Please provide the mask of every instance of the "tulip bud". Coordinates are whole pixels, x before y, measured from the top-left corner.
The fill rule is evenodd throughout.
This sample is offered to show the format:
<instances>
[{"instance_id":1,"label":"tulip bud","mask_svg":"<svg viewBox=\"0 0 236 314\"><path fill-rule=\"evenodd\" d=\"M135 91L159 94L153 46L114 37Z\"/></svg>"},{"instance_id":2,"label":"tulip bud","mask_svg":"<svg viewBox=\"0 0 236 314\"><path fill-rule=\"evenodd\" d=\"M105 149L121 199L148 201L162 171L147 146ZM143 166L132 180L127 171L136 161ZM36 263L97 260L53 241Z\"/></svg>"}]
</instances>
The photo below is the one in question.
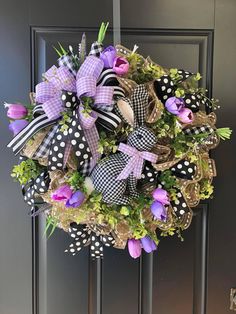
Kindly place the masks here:
<instances>
[{"instance_id":1,"label":"tulip bud","mask_svg":"<svg viewBox=\"0 0 236 314\"><path fill-rule=\"evenodd\" d=\"M26 107L21 104L5 104L5 107L8 108L7 115L10 119L21 119L25 117L28 113L28 111Z\"/></svg>"},{"instance_id":2,"label":"tulip bud","mask_svg":"<svg viewBox=\"0 0 236 314\"><path fill-rule=\"evenodd\" d=\"M140 257L142 248L141 249L141 244L139 240L133 239L129 239L128 242L128 246L129 254L135 259L139 257Z\"/></svg>"},{"instance_id":3,"label":"tulip bud","mask_svg":"<svg viewBox=\"0 0 236 314\"><path fill-rule=\"evenodd\" d=\"M182 109L181 109L178 115L178 119L183 123L188 124L193 122L194 118L193 112L189 109L188 108L184 108Z\"/></svg>"},{"instance_id":4,"label":"tulip bud","mask_svg":"<svg viewBox=\"0 0 236 314\"><path fill-rule=\"evenodd\" d=\"M9 125L9 130L13 132L14 136L15 136L23 129L27 126L29 122L23 119L22 120L18 120L12 121Z\"/></svg>"}]
</instances>

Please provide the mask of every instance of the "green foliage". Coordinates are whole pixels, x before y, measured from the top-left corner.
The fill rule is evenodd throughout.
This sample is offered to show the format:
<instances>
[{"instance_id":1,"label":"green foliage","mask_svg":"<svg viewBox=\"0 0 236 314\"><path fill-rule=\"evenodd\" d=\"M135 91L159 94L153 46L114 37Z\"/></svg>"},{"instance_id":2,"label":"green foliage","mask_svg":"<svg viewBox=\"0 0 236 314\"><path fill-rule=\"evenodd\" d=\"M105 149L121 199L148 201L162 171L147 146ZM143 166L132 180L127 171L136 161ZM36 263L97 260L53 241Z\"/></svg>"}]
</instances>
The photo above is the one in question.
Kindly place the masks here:
<instances>
[{"instance_id":1,"label":"green foliage","mask_svg":"<svg viewBox=\"0 0 236 314\"><path fill-rule=\"evenodd\" d=\"M126 57L130 65L128 76L128 78L133 79L136 83L140 84L148 82L156 79L162 77L160 76L164 75L164 71L162 67L157 65L153 63L149 60L148 61L143 59L140 55L133 51L132 53L131 53Z\"/></svg>"},{"instance_id":2,"label":"green foliage","mask_svg":"<svg viewBox=\"0 0 236 314\"><path fill-rule=\"evenodd\" d=\"M84 185L84 177L77 171L70 173L68 177L67 182L75 191L78 190L82 191L82 192L86 193L86 189Z\"/></svg>"},{"instance_id":3,"label":"green foliage","mask_svg":"<svg viewBox=\"0 0 236 314\"><path fill-rule=\"evenodd\" d=\"M44 235L48 236L46 237L49 238L50 238L54 232L57 226L58 222L56 218L51 216L47 216L46 219L46 227L44 232Z\"/></svg>"},{"instance_id":4,"label":"green foliage","mask_svg":"<svg viewBox=\"0 0 236 314\"><path fill-rule=\"evenodd\" d=\"M83 108L82 112L85 117L89 117L92 111L93 99L89 97L83 96L81 99L84 109Z\"/></svg>"},{"instance_id":5,"label":"green foliage","mask_svg":"<svg viewBox=\"0 0 236 314\"><path fill-rule=\"evenodd\" d=\"M66 111L61 112L61 116L62 116L61 120L59 122L60 127L60 131L64 132L64 131L68 130L69 126L69 124L71 121L72 112L68 110L64 110Z\"/></svg>"},{"instance_id":6,"label":"green foliage","mask_svg":"<svg viewBox=\"0 0 236 314\"><path fill-rule=\"evenodd\" d=\"M98 43L103 43L103 40L104 42L106 32L109 25L109 22L105 23L103 21L100 27L98 35L98 40L97 38Z\"/></svg>"},{"instance_id":7,"label":"green foliage","mask_svg":"<svg viewBox=\"0 0 236 314\"><path fill-rule=\"evenodd\" d=\"M102 154L108 155L112 153L115 153L117 150L116 140L114 138L110 137L109 138L105 132L101 132L100 135L100 137L98 145L98 152Z\"/></svg>"},{"instance_id":8,"label":"green foliage","mask_svg":"<svg viewBox=\"0 0 236 314\"><path fill-rule=\"evenodd\" d=\"M67 53L67 52L61 44L59 41L58 44L59 48L55 48L57 47L53 46L54 49L57 53L59 57L61 57L68 54Z\"/></svg>"},{"instance_id":9,"label":"green foliage","mask_svg":"<svg viewBox=\"0 0 236 314\"><path fill-rule=\"evenodd\" d=\"M164 108L164 110L160 119L159 119L153 124L151 126L153 129L158 138L169 137L169 138L173 138L181 131L180 126L177 121L178 121L176 116L170 113L166 110Z\"/></svg>"},{"instance_id":10,"label":"green foliage","mask_svg":"<svg viewBox=\"0 0 236 314\"><path fill-rule=\"evenodd\" d=\"M233 131L229 128L219 128L216 130L216 134L223 140L227 140L230 139L232 132Z\"/></svg>"},{"instance_id":11,"label":"green foliage","mask_svg":"<svg viewBox=\"0 0 236 314\"><path fill-rule=\"evenodd\" d=\"M21 162L20 164L16 165L13 166L11 176L22 185L24 185L31 179L36 179L37 177L41 172L42 167L35 161L31 159L27 159L27 160Z\"/></svg>"},{"instance_id":12,"label":"green foliage","mask_svg":"<svg viewBox=\"0 0 236 314\"><path fill-rule=\"evenodd\" d=\"M214 188L210 181L208 179L204 179L200 181L200 191L199 195L200 199L204 200L207 199L212 198L213 192L214 192Z\"/></svg>"}]
</instances>

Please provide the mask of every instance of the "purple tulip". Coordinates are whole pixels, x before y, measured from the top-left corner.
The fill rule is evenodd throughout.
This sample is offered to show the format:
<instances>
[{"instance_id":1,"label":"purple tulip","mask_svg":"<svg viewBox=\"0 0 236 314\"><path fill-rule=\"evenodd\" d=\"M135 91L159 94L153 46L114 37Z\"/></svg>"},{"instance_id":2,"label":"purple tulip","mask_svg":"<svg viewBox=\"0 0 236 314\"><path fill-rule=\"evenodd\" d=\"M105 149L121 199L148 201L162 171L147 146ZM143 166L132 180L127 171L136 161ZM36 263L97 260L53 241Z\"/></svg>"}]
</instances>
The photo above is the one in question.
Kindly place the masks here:
<instances>
[{"instance_id":1,"label":"purple tulip","mask_svg":"<svg viewBox=\"0 0 236 314\"><path fill-rule=\"evenodd\" d=\"M188 108L184 108L182 109L181 109L178 115L178 119L183 123L188 124L193 122L194 118L193 112L189 109Z\"/></svg>"},{"instance_id":2,"label":"purple tulip","mask_svg":"<svg viewBox=\"0 0 236 314\"><path fill-rule=\"evenodd\" d=\"M128 248L129 254L130 254L132 258L136 259L136 258L140 257L142 248L141 247L141 242L139 240L133 239L129 239L128 242Z\"/></svg>"},{"instance_id":3,"label":"purple tulip","mask_svg":"<svg viewBox=\"0 0 236 314\"><path fill-rule=\"evenodd\" d=\"M51 198L52 200L59 201L67 201L72 195L72 191L69 185L64 185L60 187L52 193Z\"/></svg>"},{"instance_id":4,"label":"purple tulip","mask_svg":"<svg viewBox=\"0 0 236 314\"><path fill-rule=\"evenodd\" d=\"M23 129L27 126L29 122L23 119L22 120L18 120L12 121L9 125L9 130L13 132L14 136L15 136Z\"/></svg>"},{"instance_id":5,"label":"purple tulip","mask_svg":"<svg viewBox=\"0 0 236 314\"><path fill-rule=\"evenodd\" d=\"M175 115L178 115L180 111L184 106L184 101L182 98L172 97L171 97L166 100L165 105L166 109L171 113Z\"/></svg>"},{"instance_id":6,"label":"purple tulip","mask_svg":"<svg viewBox=\"0 0 236 314\"><path fill-rule=\"evenodd\" d=\"M151 207L150 207L153 214L157 219L164 221L166 221L167 216L167 212L165 206L161 203L158 201L154 201L151 205Z\"/></svg>"},{"instance_id":7,"label":"purple tulip","mask_svg":"<svg viewBox=\"0 0 236 314\"><path fill-rule=\"evenodd\" d=\"M74 192L70 198L71 199L68 199L66 203L66 207L74 207L72 208L78 207L84 202L85 198L85 197L84 193L78 190L79 191Z\"/></svg>"},{"instance_id":8,"label":"purple tulip","mask_svg":"<svg viewBox=\"0 0 236 314\"><path fill-rule=\"evenodd\" d=\"M120 57L116 57L113 64L113 70L117 73L115 74L122 75L123 75L127 73L129 69L129 62L124 58Z\"/></svg>"},{"instance_id":9,"label":"purple tulip","mask_svg":"<svg viewBox=\"0 0 236 314\"><path fill-rule=\"evenodd\" d=\"M104 63L104 67L107 68L111 68L113 67L113 63L116 56L116 50L113 46L109 46L103 50L100 54L100 58Z\"/></svg>"},{"instance_id":10,"label":"purple tulip","mask_svg":"<svg viewBox=\"0 0 236 314\"><path fill-rule=\"evenodd\" d=\"M28 111L26 107L21 104L5 104L5 107L8 108L7 112L7 116L11 119L21 119L25 117L28 113Z\"/></svg>"},{"instance_id":11,"label":"purple tulip","mask_svg":"<svg viewBox=\"0 0 236 314\"><path fill-rule=\"evenodd\" d=\"M149 236L146 236L142 238L141 241L143 249L148 253L150 253L155 250L157 249L157 245L156 244Z\"/></svg>"},{"instance_id":12,"label":"purple tulip","mask_svg":"<svg viewBox=\"0 0 236 314\"><path fill-rule=\"evenodd\" d=\"M155 200L160 202L161 204L165 205L169 205L170 203L169 196L166 190L165 190L161 188L157 188L153 191L152 195Z\"/></svg>"}]
</instances>

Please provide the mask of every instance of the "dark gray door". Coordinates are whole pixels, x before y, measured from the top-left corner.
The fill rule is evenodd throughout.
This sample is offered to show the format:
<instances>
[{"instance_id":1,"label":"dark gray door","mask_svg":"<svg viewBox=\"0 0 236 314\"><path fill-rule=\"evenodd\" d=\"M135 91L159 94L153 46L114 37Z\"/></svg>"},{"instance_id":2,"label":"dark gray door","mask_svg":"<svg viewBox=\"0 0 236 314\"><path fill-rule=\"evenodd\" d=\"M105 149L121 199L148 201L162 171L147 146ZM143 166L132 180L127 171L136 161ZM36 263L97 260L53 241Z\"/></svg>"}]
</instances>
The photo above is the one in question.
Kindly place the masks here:
<instances>
[{"instance_id":1,"label":"dark gray door","mask_svg":"<svg viewBox=\"0 0 236 314\"><path fill-rule=\"evenodd\" d=\"M234 141L222 144L213 155L217 162L218 177L215 181L215 198L208 203L204 203L197 209L192 225L184 234L185 241L181 243L179 239L169 238L161 241L158 251L153 255L145 255L139 260L132 260L126 251L117 251L109 249L105 252L105 259L101 262L90 261L88 251L84 250L76 257L66 256L63 251L69 241L65 233L58 230L48 242L43 235L44 217L31 221L17 185L13 183L9 175L13 160L12 153L3 147L10 138L4 111L1 106L1 152L0 255L0 314L7 314L152 314L222 314L229 313L229 300L230 288L236 286L236 255L235 250L236 236L235 227L236 213L234 208L235 168ZM204 75L203 85L217 98L221 99L221 110L219 114L219 126L227 125L234 127L236 110L234 98L234 86L236 79L236 39L236 4L235 0L152 0L146 1L138 0L120 1L116 0L53 1L0 0L0 55L0 101L27 101L27 93L40 79L41 73L56 61L56 55L52 48L59 40L62 44L72 43L76 45L83 31L87 32L89 42L95 37L100 22L109 20L119 27L119 6L121 11L121 37L123 44L131 48L136 43L144 54L149 55L157 62L168 67L179 67L187 70L200 72ZM113 34L111 30L107 37L107 42L112 40ZM116 29L115 38L119 38L119 29Z\"/></svg>"}]
</instances>

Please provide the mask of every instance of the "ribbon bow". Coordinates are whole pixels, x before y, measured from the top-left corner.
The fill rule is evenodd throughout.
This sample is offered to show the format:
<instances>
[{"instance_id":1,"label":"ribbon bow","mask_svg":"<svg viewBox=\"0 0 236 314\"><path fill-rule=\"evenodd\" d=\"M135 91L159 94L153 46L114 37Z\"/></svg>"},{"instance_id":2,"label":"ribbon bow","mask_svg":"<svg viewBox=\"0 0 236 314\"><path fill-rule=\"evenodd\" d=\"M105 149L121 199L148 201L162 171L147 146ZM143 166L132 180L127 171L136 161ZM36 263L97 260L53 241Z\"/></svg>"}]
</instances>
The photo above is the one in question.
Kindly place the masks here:
<instances>
[{"instance_id":1,"label":"ribbon bow","mask_svg":"<svg viewBox=\"0 0 236 314\"><path fill-rule=\"evenodd\" d=\"M161 100L164 103L170 97L174 96L174 93L176 89L176 87L173 80L172 79L169 75L166 74L156 80L155 85L157 95ZM190 109L194 112L198 112L201 104L205 106L209 106L210 105L208 100L200 93L197 93L193 94L184 94L183 98L185 102L185 107ZM193 73L186 71L182 70L178 70L178 74L180 78L177 83L181 83L183 82L193 75Z\"/></svg>"},{"instance_id":2,"label":"ribbon bow","mask_svg":"<svg viewBox=\"0 0 236 314\"><path fill-rule=\"evenodd\" d=\"M149 161L153 163L156 163L157 159L157 155L156 154L145 151L140 152L135 148L123 143L120 143L118 149L120 151L130 156L132 156L131 157L126 166L122 171L117 178L117 180L122 180L128 178L128 177L131 173L138 179L140 179L142 174L142 170L144 161L145 160Z\"/></svg>"},{"instance_id":3,"label":"ribbon bow","mask_svg":"<svg viewBox=\"0 0 236 314\"><path fill-rule=\"evenodd\" d=\"M103 246L105 246L109 247L114 245L115 244L115 240L113 236L111 234L107 235L100 235L91 230L87 225L79 225L75 223L71 223L70 227L68 231L69 235L73 238L73 242L69 245L69 248L65 250L65 252L69 252L73 255L74 255L81 250L83 246L87 246L90 245L90 253L92 258L102 258L103 256Z\"/></svg>"}]
</instances>

